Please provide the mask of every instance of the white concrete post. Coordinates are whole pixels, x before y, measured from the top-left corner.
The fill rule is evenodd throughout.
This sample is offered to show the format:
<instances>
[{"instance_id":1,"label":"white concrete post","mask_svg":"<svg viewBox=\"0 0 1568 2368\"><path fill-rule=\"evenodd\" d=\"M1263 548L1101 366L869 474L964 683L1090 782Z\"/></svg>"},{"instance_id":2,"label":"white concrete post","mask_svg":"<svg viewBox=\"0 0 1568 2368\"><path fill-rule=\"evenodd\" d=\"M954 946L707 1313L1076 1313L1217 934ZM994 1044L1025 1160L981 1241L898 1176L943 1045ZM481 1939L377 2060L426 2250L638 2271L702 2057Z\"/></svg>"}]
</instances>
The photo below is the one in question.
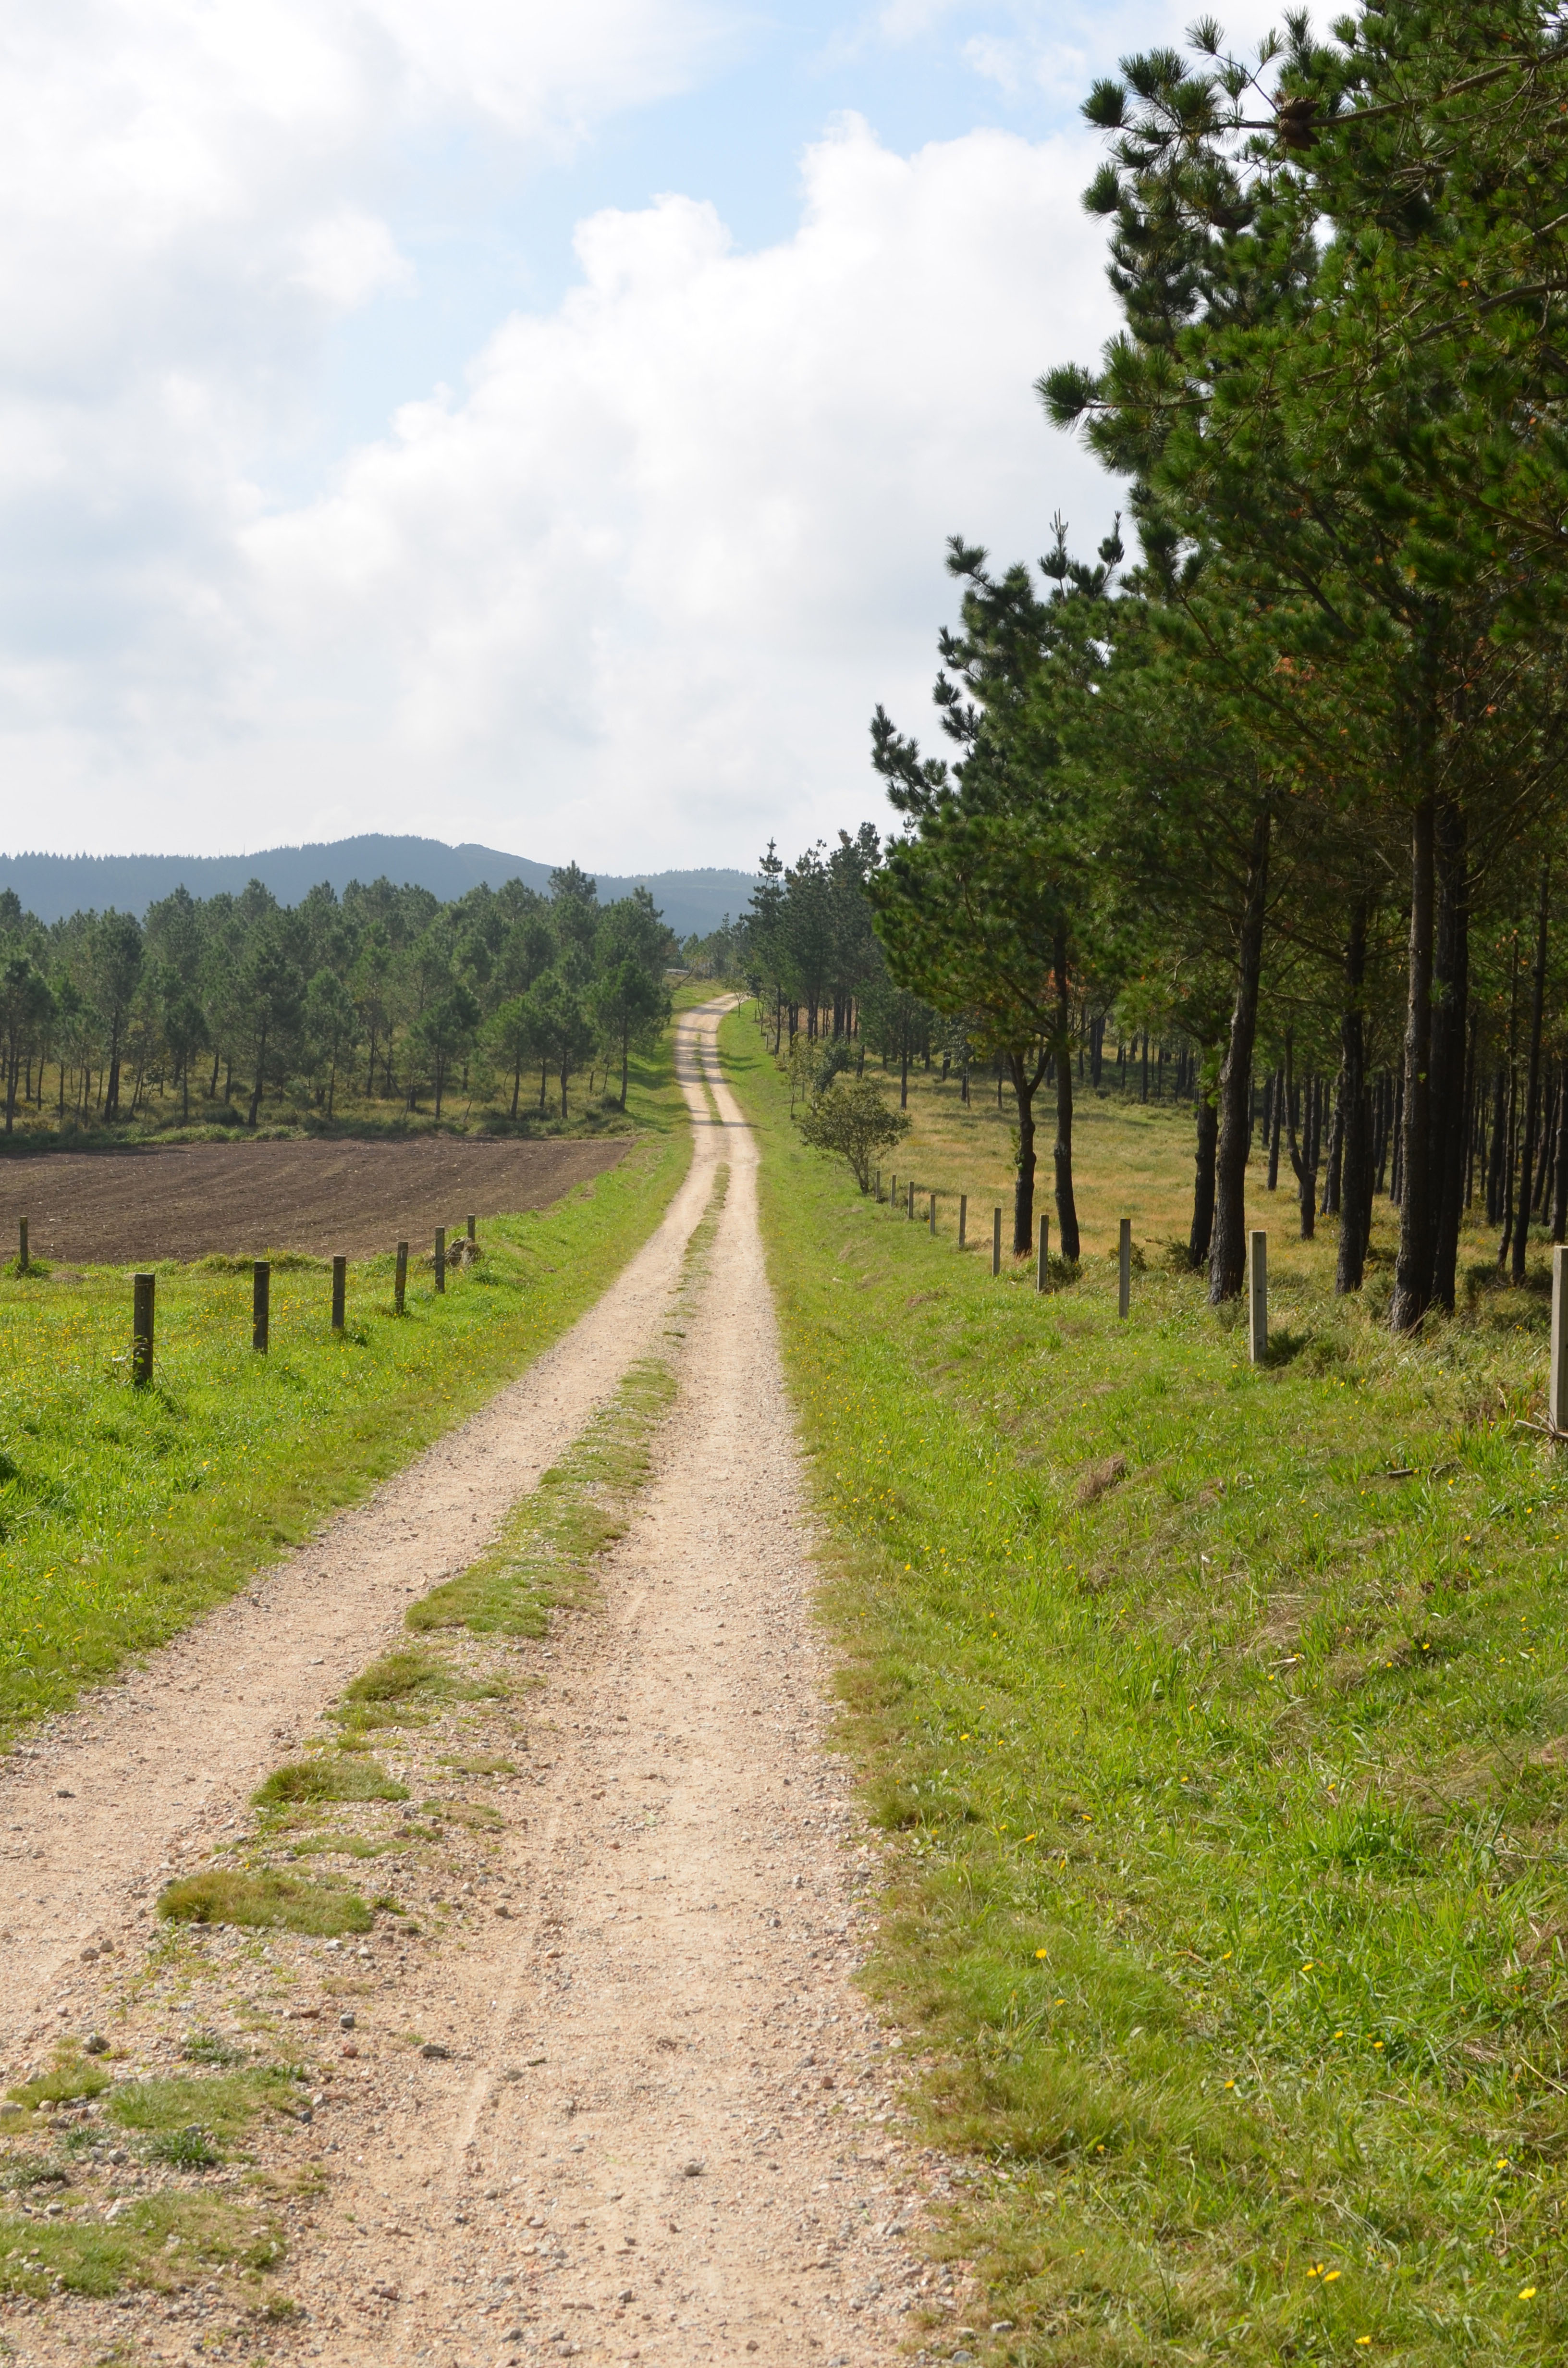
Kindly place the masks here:
<instances>
[{"instance_id":1,"label":"white concrete post","mask_svg":"<svg viewBox=\"0 0 1568 2368\"><path fill-rule=\"evenodd\" d=\"M1256 1228L1249 1233L1248 1334L1250 1360L1256 1364L1265 1360L1267 1345L1267 1231Z\"/></svg>"}]
</instances>

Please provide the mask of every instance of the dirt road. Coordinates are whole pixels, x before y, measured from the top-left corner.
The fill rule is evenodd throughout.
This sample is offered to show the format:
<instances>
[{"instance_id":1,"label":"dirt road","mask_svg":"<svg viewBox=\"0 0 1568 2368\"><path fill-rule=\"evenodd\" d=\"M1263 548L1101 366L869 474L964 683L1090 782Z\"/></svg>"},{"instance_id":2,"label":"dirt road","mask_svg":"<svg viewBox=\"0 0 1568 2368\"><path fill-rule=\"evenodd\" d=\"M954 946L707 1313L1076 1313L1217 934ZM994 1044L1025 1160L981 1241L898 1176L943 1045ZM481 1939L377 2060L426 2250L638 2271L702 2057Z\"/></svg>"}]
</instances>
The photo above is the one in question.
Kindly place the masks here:
<instances>
[{"instance_id":1,"label":"dirt road","mask_svg":"<svg viewBox=\"0 0 1568 2368\"><path fill-rule=\"evenodd\" d=\"M330 1945L271 1936L264 1952L224 1933L191 1945L176 1983L138 1979L148 1904L163 1874L243 1815L244 1793L354 1671L392 1635L409 1594L461 1563L674 1308L680 1252L723 1160L731 1177L702 1284L684 1303L678 1394L633 1524L606 1562L601 1611L556 1615L548 1640L504 1651L543 1685L491 1724L526 1736L529 1759L465 1812L494 1827L464 1883L358 1954L352 2039L317 2064L316 2117L271 2146L276 2194L305 2197L289 2217L288 2287L303 2316L258 2328L222 2281L126 2306L61 2299L0 2319L23 2361L83 2360L91 2342L138 2335L153 2357L422 2362L448 2368L540 2358L872 2367L901 2355L927 2297L951 2328L960 2290L921 2265L904 2240L940 2169L909 2150L896 2100L898 2059L849 1982L875 1859L824 1740L826 1664L811 1615L810 1541L756 1223L755 1145L712 1061L717 1007L684 1023L680 1054L699 1144L691 1178L658 1238L550 1360L293 1565L51 1737L25 1777L11 1764L0 1806L48 1856L21 1861L53 1938L6 1942L7 1997L28 2000L12 2066L50 2030L104 2028L145 2068L190 2020L254 2033L269 2013L328 2025L349 1991ZM65 1979L66 1949L91 1930L117 1939L115 1957ZM191 1745L190 1684L205 1694L222 1677L231 1693ZM78 2210L107 2213L131 2191L110 2168ZM134 1820L133 1879L104 1861ZM410 1746L407 1778L428 1767L440 1736Z\"/></svg>"}]
</instances>

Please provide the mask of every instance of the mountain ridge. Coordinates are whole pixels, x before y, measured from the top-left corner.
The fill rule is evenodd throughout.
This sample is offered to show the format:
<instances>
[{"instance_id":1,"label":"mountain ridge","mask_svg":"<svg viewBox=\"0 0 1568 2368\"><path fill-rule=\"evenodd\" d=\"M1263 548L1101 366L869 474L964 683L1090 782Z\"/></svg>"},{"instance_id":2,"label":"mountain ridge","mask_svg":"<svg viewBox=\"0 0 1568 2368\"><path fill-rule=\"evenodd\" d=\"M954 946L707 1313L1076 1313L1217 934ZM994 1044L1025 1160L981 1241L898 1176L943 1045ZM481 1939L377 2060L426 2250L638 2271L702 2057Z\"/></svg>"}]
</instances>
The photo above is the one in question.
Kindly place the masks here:
<instances>
[{"instance_id":1,"label":"mountain ridge","mask_svg":"<svg viewBox=\"0 0 1568 2368\"><path fill-rule=\"evenodd\" d=\"M241 893L252 878L260 879L282 905L293 905L324 879L340 894L350 881L390 877L398 884L421 885L447 903L485 882L494 889L514 877L543 892L553 866L472 842L451 844L414 835L368 833L335 841L299 843L236 856L67 855L29 850L0 857L0 892L9 888L46 925L79 910L115 907L138 914L182 884L195 896ZM746 907L755 876L720 866L597 877L601 900L608 902L645 884L677 936L705 935Z\"/></svg>"}]
</instances>

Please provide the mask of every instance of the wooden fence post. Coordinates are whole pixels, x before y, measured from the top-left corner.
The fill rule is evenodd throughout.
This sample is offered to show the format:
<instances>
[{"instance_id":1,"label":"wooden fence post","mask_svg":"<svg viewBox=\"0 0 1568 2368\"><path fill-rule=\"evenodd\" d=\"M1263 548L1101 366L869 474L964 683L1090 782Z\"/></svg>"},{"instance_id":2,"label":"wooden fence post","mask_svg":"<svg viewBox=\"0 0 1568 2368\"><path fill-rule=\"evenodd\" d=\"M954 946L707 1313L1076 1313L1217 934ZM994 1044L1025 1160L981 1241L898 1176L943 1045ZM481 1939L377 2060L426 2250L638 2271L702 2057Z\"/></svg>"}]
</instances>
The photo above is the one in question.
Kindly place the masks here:
<instances>
[{"instance_id":1,"label":"wooden fence post","mask_svg":"<svg viewBox=\"0 0 1568 2368\"><path fill-rule=\"evenodd\" d=\"M394 1280L394 1312L399 1317L404 1315L408 1257L408 1242L401 1241L397 1244Z\"/></svg>"},{"instance_id":2,"label":"wooden fence post","mask_svg":"<svg viewBox=\"0 0 1568 2368\"><path fill-rule=\"evenodd\" d=\"M915 1181L911 1178L907 1190L906 1216L906 1222L913 1222L915 1192Z\"/></svg>"},{"instance_id":3,"label":"wooden fence post","mask_svg":"<svg viewBox=\"0 0 1568 2368\"><path fill-rule=\"evenodd\" d=\"M1125 1319L1130 1314L1131 1256L1131 1224L1130 1219L1124 1217L1119 1223L1119 1316Z\"/></svg>"},{"instance_id":4,"label":"wooden fence post","mask_svg":"<svg viewBox=\"0 0 1568 2368\"><path fill-rule=\"evenodd\" d=\"M435 1235L434 1267L435 1270L435 1289L437 1293L444 1293L446 1286L446 1228L437 1228Z\"/></svg>"},{"instance_id":5,"label":"wooden fence post","mask_svg":"<svg viewBox=\"0 0 1568 2368\"><path fill-rule=\"evenodd\" d=\"M468 1214L466 1221L466 1237L471 1244L476 1241L476 1220L474 1214Z\"/></svg>"},{"instance_id":6,"label":"wooden fence post","mask_svg":"<svg viewBox=\"0 0 1568 2368\"><path fill-rule=\"evenodd\" d=\"M1049 1214L1041 1214L1039 1221L1039 1247L1037 1275L1037 1292L1043 1292L1047 1289L1049 1257Z\"/></svg>"},{"instance_id":7,"label":"wooden fence post","mask_svg":"<svg viewBox=\"0 0 1568 2368\"><path fill-rule=\"evenodd\" d=\"M267 1354L269 1336L269 1292L270 1267L268 1261L257 1260L253 1263L253 1352Z\"/></svg>"},{"instance_id":8,"label":"wooden fence post","mask_svg":"<svg viewBox=\"0 0 1568 2368\"><path fill-rule=\"evenodd\" d=\"M1255 1365L1266 1360L1267 1343L1267 1230L1256 1229L1249 1232L1249 1280L1248 1310L1249 1358Z\"/></svg>"},{"instance_id":9,"label":"wooden fence post","mask_svg":"<svg viewBox=\"0 0 1568 2368\"><path fill-rule=\"evenodd\" d=\"M898 1180L896 1171L893 1171L891 1178L889 1200L890 1209L896 1212L898 1199Z\"/></svg>"},{"instance_id":10,"label":"wooden fence post","mask_svg":"<svg viewBox=\"0 0 1568 2368\"><path fill-rule=\"evenodd\" d=\"M343 1256L335 1256L332 1264L332 1309L331 1328L339 1334L345 1329L347 1258Z\"/></svg>"},{"instance_id":11,"label":"wooden fence post","mask_svg":"<svg viewBox=\"0 0 1568 2368\"><path fill-rule=\"evenodd\" d=\"M994 1278L999 1276L1001 1264L1002 1210L998 1207L994 1209L993 1254L992 1270Z\"/></svg>"},{"instance_id":12,"label":"wooden fence post","mask_svg":"<svg viewBox=\"0 0 1568 2368\"><path fill-rule=\"evenodd\" d=\"M151 1273L136 1273L133 1278L133 1334L131 1356L131 1380L134 1386L145 1385L152 1381L153 1369L155 1277Z\"/></svg>"},{"instance_id":13,"label":"wooden fence post","mask_svg":"<svg viewBox=\"0 0 1568 2368\"><path fill-rule=\"evenodd\" d=\"M879 1205L881 1200L881 1172L880 1167L874 1171L873 1187L873 1198Z\"/></svg>"},{"instance_id":14,"label":"wooden fence post","mask_svg":"<svg viewBox=\"0 0 1568 2368\"><path fill-rule=\"evenodd\" d=\"M966 1247L967 1218L967 1195L960 1194L960 1199L958 1228L958 1247L961 1249Z\"/></svg>"},{"instance_id":15,"label":"wooden fence post","mask_svg":"<svg viewBox=\"0 0 1568 2368\"><path fill-rule=\"evenodd\" d=\"M18 1273L25 1275L29 1271L28 1218L24 1215L19 1218L19 1235Z\"/></svg>"},{"instance_id":16,"label":"wooden fence post","mask_svg":"<svg viewBox=\"0 0 1568 2368\"><path fill-rule=\"evenodd\" d=\"M928 1231L931 1236L935 1237L937 1231L937 1193L933 1191L929 1195Z\"/></svg>"}]
</instances>

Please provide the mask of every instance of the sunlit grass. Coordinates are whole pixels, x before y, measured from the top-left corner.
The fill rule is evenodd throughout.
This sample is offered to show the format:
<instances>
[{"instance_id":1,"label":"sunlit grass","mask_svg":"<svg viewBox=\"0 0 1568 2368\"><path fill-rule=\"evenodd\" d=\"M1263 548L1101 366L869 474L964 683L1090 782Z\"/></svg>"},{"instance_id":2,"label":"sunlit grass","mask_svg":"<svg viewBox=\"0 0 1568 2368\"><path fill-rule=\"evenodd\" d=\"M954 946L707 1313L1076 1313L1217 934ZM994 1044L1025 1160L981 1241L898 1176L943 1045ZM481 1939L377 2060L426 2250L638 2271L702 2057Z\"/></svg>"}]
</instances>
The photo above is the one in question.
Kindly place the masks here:
<instances>
[{"instance_id":1,"label":"sunlit grass","mask_svg":"<svg viewBox=\"0 0 1568 2368\"><path fill-rule=\"evenodd\" d=\"M1397 1341L1377 1322L1387 1270L1362 1301L1332 1298L1333 1235L1287 1248L1294 1202L1256 1195L1275 1243L1275 1359L1252 1369L1235 1309L1216 1313L1158 1247L1187 1229L1191 1114L1096 1107L1080 1177L1089 1256L1048 1293L870 1202L791 1133L786 1088L743 1015L725 1024L726 1061L764 1130L763 1209L792 1378L834 1572L827 1605L845 1654L846 1723L875 1816L901 1840L873 1987L936 2053L924 2106L943 2143L972 2149L987 2167L950 2244L977 2260L1014 2331L995 2355L1038 2364L1378 2357L1543 2362L1563 2355L1559 2166L1568 2139L1563 1794L1568 1749L1568 1655L1562 1633L1568 1477L1528 1419L1544 1395L1545 1293L1500 1290L1476 1235L1465 1313ZM965 1115L921 1080L900 1171L1000 1198L994 1113ZM1146 1247L1129 1320L1118 1321L1111 1247L1123 1212Z\"/></svg>"}]
</instances>

